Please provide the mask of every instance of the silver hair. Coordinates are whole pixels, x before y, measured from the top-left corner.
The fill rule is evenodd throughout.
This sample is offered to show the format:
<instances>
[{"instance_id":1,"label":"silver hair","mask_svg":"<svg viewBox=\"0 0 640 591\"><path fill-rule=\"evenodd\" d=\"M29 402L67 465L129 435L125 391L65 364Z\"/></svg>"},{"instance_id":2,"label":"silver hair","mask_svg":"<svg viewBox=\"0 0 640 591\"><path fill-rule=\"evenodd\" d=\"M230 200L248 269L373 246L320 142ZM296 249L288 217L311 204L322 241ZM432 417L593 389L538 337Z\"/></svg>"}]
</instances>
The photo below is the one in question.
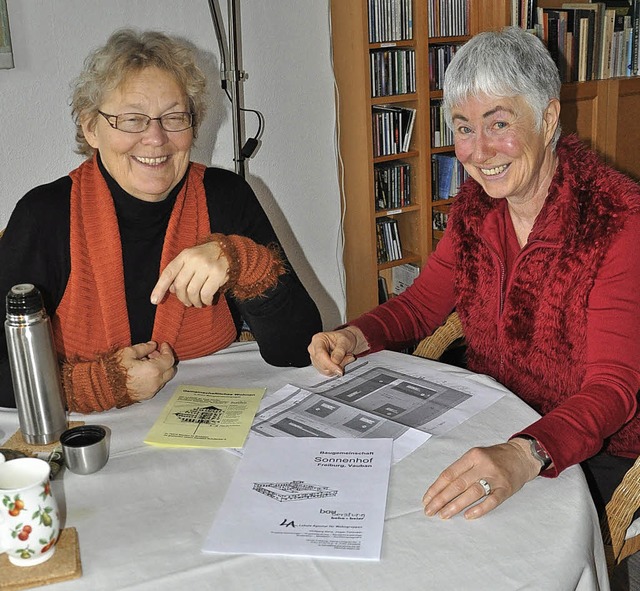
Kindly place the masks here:
<instances>
[{"instance_id":1,"label":"silver hair","mask_svg":"<svg viewBox=\"0 0 640 591\"><path fill-rule=\"evenodd\" d=\"M76 127L77 153L88 157L92 156L94 151L85 138L81 123L85 121L90 125L95 125L100 106L106 94L114 90L126 81L127 77L148 67L155 67L170 73L184 91L189 103L189 108L194 115L193 134L196 138L198 127L205 116L207 104L207 88L205 76L196 63L196 53L194 48L186 42L157 31L147 31L139 32L132 29L121 29L111 35L104 46L97 48L85 59L83 71L73 83L73 92L71 102L72 114Z\"/></svg>"},{"instance_id":2,"label":"silver hair","mask_svg":"<svg viewBox=\"0 0 640 591\"><path fill-rule=\"evenodd\" d=\"M486 32L475 35L457 51L446 70L443 91L443 104L447 124L452 127L451 110L466 100L483 94L494 97L509 97L522 96L533 111L538 130L542 129L543 115L551 99L559 99L561 86L558 69L547 49L538 37L515 26L510 26L498 32ZM554 149L561 132L559 122L551 144Z\"/></svg>"}]
</instances>

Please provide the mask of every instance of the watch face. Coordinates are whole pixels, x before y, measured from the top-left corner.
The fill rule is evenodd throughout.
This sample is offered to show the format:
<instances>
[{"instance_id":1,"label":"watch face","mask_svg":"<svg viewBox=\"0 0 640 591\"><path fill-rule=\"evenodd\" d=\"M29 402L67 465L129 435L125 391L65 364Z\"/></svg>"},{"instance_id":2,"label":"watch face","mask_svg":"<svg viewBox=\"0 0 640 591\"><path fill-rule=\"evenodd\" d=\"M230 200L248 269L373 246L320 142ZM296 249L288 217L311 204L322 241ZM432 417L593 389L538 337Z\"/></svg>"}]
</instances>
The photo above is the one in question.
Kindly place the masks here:
<instances>
[{"instance_id":1,"label":"watch face","mask_svg":"<svg viewBox=\"0 0 640 591\"><path fill-rule=\"evenodd\" d=\"M540 461L545 470L551 463L551 459L549 455L539 442L535 439L531 439L531 447L533 455Z\"/></svg>"},{"instance_id":2,"label":"watch face","mask_svg":"<svg viewBox=\"0 0 640 591\"><path fill-rule=\"evenodd\" d=\"M529 441L530 449L531 453L534 458L540 462L541 466L541 471L545 470L551 465L552 461L549 455L539 442L532 436L524 435L523 438Z\"/></svg>"},{"instance_id":3,"label":"watch face","mask_svg":"<svg viewBox=\"0 0 640 591\"><path fill-rule=\"evenodd\" d=\"M544 448L536 441L535 445L536 449L536 451L542 458L546 460L550 458L548 454Z\"/></svg>"}]
</instances>

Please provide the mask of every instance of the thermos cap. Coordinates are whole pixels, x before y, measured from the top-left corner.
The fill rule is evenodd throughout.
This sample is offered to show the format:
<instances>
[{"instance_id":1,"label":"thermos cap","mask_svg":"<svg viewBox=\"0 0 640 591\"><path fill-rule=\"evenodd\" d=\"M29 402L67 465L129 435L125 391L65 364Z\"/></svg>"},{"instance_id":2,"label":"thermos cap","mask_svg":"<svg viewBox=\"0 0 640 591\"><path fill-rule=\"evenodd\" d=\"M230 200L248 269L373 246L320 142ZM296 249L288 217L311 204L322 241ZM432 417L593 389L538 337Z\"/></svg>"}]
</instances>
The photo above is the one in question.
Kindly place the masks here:
<instances>
[{"instance_id":1,"label":"thermos cap","mask_svg":"<svg viewBox=\"0 0 640 591\"><path fill-rule=\"evenodd\" d=\"M27 315L37 313L43 309L43 302L41 294L37 288L32 284L28 283L14 285L6 296L6 313L12 315Z\"/></svg>"}]
</instances>

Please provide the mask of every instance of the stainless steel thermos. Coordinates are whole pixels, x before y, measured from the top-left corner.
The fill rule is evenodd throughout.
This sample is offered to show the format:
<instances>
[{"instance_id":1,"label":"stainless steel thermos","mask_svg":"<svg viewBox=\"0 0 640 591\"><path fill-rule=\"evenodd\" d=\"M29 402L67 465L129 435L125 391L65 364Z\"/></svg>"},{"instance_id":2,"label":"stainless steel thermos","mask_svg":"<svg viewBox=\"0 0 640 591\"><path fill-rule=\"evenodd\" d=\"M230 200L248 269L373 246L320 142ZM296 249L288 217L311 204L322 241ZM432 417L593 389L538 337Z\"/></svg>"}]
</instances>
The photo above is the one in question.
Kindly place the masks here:
<instances>
[{"instance_id":1,"label":"stainless steel thermos","mask_svg":"<svg viewBox=\"0 0 640 591\"><path fill-rule=\"evenodd\" d=\"M26 283L13 286L6 297L6 315L5 328L12 379L21 432L24 439L28 444L44 445L57 441L67 426L60 376L50 320L45 310L40 292L34 285Z\"/></svg>"}]
</instances>

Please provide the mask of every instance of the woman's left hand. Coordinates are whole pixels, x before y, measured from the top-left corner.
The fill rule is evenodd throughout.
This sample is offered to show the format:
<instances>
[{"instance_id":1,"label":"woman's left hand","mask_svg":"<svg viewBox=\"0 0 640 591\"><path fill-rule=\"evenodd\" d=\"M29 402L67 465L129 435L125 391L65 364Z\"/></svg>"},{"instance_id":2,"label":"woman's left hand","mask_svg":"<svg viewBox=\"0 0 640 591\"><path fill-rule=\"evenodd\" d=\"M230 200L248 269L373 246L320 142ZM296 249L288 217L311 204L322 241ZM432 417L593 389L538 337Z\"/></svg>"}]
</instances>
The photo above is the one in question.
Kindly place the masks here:
<instances>
[{"instance_id":1,"label":"woman's left hand","mask_svg":"<svg viewBox=\"0 0 640 591\"><path fill-rule=\"evenodd\" d=\"M439 513L443 519L449 518L469 507L464 513L464 517L468 519L478 518L494 509L524 486L524 484L537 476L540 470L540 464L530 453L528 443L521 439L513 439L506 443L483 448L473 448L442 472L436 480L428 489L423 497L424 512L428 517ZM485 489L479 480L484 480L490 487L491 492L487 495ZM480 500L483 502L468 507Z\"/></svg>"},{"instance_id":2,"label":"woman's left hand","mask_svg":"<svg viewBox=\"0 0 640 591\"><path fill-rule=\"evenodd\" d=\"M229 263L217 242L212 241L201 245L185 249L172 261L165 268L161 274L151 294L151 303L158 304L165 297L167 290L174 294L187 307L194 306L199 308L211 304L216 293L228 281Z\"/></svg>"},{"instance_id":3,"label":"woman's left hand","mask_svg":"<svg viewBox=\"0 0 640 591\"><path fill-rule=\"evenodd\" d=\"M167 343L163 343L158 346L156 342L150 341L146 343L141 343L120 349L118 353L119 365L126 371L127 391L132 401L141 401L150 399L170 380L174 377L176 372L175 359L172 349Z\"/></svg>"}]
</instances>

